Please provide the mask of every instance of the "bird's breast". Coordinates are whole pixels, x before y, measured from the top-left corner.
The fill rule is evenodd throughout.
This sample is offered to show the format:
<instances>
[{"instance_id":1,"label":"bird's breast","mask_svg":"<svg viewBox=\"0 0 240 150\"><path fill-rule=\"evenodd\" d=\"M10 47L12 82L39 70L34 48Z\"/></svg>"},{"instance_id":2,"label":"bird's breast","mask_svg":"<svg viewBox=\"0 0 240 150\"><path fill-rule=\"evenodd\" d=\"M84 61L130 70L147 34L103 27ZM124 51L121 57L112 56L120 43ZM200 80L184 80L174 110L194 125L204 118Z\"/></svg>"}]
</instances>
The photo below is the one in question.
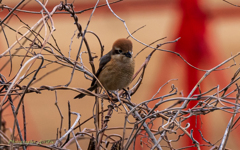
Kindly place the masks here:
<instances>
[{"instance_id":1,"label":"bird's breast","mask_svg":"<svg viewBox=\"0 0 240 150\"><path fill-rule=\"evenodd\" d=\"M119 90L128 86L131 82L134 72L134 67L135 65L134 60L133 58L129 58L117 55L112 55L112 57L110 61L106 64L100 74L99 74L98 78L103 86L104 86L106 90Z\"/></svg>"}]
</instances>

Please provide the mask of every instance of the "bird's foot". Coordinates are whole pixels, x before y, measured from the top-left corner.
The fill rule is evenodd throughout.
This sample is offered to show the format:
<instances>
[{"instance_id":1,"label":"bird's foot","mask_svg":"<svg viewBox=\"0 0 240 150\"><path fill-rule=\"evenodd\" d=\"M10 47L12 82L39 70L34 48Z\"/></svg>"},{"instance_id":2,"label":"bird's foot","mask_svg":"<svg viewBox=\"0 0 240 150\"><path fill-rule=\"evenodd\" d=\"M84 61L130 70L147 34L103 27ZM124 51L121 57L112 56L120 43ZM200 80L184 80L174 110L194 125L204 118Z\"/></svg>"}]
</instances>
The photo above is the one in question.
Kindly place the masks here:
<instances>
[{"instance_id":1,"label":"bird's foot","mask_svg":"<svg viewBox=\"0 0 240 150\"><path fill-rule=\"evenodd\" d=\"M111 94L113 93L108 91L107 90L107 94L109 98L109 100L115 111L118 111L114 108L118 108L118 106L113 102L112 98L114 98L114 95L113 94L117 94L115 93Z\"/></svg>"},{"instance_id":2,"label":"bird's foot","mask_svg":"<svg viewBox=\"0 0 240 150\"><path fill-rule=\"evenodd\" d=\"M111 96L113 99L114 96L112 92L108 92L109 96Z\"/></svg>"},{"instance_id":3,"label":"bird's foot","mask_svg":"<svg viewBox=\"0 0 240 150\"><path fill-rule=\"evenodd\" d=\"M124 91L123 96L126 96L126 99L131 100L131 96L129 92L127 92L129 91L123 88Z\"/></svg>"}]
</instances>

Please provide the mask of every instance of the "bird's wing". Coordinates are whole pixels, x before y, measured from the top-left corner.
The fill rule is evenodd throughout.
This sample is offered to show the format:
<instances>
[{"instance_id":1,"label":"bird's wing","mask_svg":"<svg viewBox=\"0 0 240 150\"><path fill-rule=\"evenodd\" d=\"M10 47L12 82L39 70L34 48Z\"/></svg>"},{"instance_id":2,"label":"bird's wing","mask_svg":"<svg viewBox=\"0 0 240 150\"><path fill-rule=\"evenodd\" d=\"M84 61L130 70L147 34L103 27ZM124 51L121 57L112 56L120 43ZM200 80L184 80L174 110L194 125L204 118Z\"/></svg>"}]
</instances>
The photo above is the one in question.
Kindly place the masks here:
<instances>
[{"instance_id":1,"label":"bird's wing","mask_svg":"<svg viewBox=\"0 0 240 150\"><path fill-rule=\"evenodd\" d=\"M106 64L111 60L111 51L108 52L108 53L100 58L100 62L98 70L96 74L95 75L97 78L101 72ZM95 84L96 80L97 79L93 78L91 85L92 86Z\"/></svg>"}]
</instances>

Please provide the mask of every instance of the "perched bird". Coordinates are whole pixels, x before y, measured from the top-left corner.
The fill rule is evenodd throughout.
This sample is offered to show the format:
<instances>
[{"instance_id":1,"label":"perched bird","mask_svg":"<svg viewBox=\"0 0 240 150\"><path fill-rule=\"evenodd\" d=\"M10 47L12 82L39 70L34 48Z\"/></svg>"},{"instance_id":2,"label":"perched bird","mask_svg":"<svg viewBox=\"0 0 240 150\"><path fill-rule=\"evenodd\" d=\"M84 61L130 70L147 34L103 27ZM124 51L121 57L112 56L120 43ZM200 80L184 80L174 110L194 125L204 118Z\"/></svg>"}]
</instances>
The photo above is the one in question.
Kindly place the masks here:
<instances>
[{"instance_id":1,"label":"perched bird","mask_svg":"<svg viewBox=\"0 0 240 150\"><path fill-rule=\"evenodd\" d=\"M95 76L96 76L106 90L111 91L119 90L128 86L130 83L132 79L134 73L134 69L135 63L133 58L132 57L132 43L129 39L122 38L115 41L112 47L112 50L107 53L107 54L100 58L100 61L99 68ZM95 78L94 78L91 84L91 87L87 90L92 91L98 87L99 85ZM79 94L73 99L80 98L81 98L85 96L85 94Z\"/></svg>"}]
</instances>

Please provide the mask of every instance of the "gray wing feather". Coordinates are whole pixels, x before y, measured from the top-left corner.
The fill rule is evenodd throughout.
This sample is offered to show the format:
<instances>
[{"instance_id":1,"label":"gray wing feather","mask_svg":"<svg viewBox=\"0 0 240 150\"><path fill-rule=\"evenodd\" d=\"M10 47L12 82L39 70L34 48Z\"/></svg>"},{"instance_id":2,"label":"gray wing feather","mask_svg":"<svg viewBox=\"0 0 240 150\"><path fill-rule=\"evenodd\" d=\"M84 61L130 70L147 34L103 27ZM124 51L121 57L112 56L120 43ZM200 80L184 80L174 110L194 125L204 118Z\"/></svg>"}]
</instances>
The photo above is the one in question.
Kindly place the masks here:
<instances>
[{"instance_id":1,"label":"gray wing feather","mask_svg":"<svg viewBox=\"0 0 240 150\"><path fill-rule=\"evenodd\" d=\"M111 59L111 51L108 52L108 53L100 58L100 61L99 68L96 74L94 75L97 77L98 77L104 67ZM96 81L96 80L94 77L93 80L91 84L92 87L95 83Z\"/></svg>"}]
</instances>

